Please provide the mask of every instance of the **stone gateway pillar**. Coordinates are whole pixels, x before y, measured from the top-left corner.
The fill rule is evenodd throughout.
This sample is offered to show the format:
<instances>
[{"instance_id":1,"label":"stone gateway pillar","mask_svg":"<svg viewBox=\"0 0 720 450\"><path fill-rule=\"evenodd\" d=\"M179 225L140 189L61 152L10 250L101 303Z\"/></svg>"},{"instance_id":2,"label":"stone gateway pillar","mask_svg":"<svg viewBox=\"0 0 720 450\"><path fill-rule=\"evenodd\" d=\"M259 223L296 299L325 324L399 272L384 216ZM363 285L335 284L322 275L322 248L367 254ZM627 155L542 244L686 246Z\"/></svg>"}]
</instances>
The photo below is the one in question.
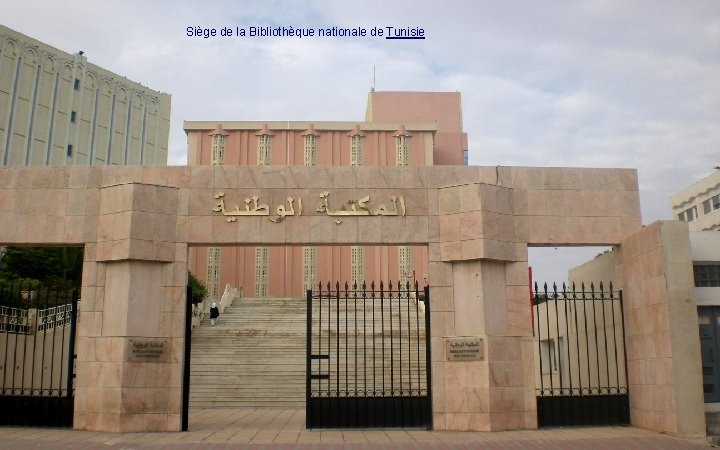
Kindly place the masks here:
<instances>
[{"instance_id":1,"label":"stone gateway pillar","mask_svg":"<svg viewBox=\"0 0 720 450\"><path fill-rule=\"evenodd\" d=\"M533 364L532 331L528 304L525 263L525 277L518 277L519 289L507 285L508 280L512 282L513 271L524 264L479 260L436 264L443 269L445 278L438 281L446 286L431 287L433 362L432 368L434 393L433 397L434 429L451 430L475 430L490 431L537 428ZM466 357L455 354L453 347L464 341L479 345L479 354Z\"/></svg>"},{"instance_id":2,"label":"stone gateway pillar","mask_svg":"<svg viewBox=\"0 0 720 450\"><path fill-rule=\"evenodd\" d=\"M179 430L182 411L182 373L187 273L187 244L176 242L178 188L130 182L100 187L96 243L86 245L82 287L77 356L77 372L74 428L117 432Z\"/></svg>"}]
</instances>

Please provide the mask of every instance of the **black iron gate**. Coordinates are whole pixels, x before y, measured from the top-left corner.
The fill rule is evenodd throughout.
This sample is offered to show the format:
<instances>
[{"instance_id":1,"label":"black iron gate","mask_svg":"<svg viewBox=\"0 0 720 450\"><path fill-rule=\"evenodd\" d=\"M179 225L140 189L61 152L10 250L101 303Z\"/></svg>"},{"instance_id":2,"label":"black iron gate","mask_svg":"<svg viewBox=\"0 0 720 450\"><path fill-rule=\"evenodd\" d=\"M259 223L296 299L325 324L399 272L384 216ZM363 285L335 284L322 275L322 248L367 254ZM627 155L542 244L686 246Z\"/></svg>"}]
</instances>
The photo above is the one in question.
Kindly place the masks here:
<instances>
[{"instance_id":1,"label":"black iron gate","mask_svg":"<svg viewBox=\"0 0 720 450\"><path fill-rule=\"evenodd\" d=\"M422 293L418 291L418 285L402 284L384 286L381 281L377 290L375 283L351 289L346 285L342 291L338 282L333 290L329 282L325 288L320 283L316 291L307 290L306 428L432 427L430 362L429 291L426 286Z\"/></svg>"},{"instance_id":2,"label":"black iron gate","mask_svg":"<svg viewBox=\"0 0 720 450\"><path fill-rule=\"evenodd\" d=\"M77 290L53 290L35 287L25 282L0 287L0 425L45 426L71 427L73 416L73 398L75 325L77 318Z\"/></svg>"},{"instance_id":3,"label":"black iron gate","mask_svg":"<svg viewBox=\"0 0 720 450\"><path fill-rule=\"evenodd\" d=\"M622 291L613 291L611 283L608 291L604 291L602 283L597 291L592 283L587 291L584 284L577 291L574 283L570 291L564 283L560 291L555 284L550 291L545 283L543 290L539 290L536 282L532 298L536 355L536 373L538 426L608 425L629 424L629 401L622 301Z\"/></svg>"},{"instance_id":4,"label":"black iron gate","mask_svg":"<svg viewBox=\"0 0 720 450\"><path fill-rule=\"evenodd\" d=\"M192 328L192 319L193 297L192 288L189 284L186 288L185 309L184 340L183 374L182 389L182 406L181 431L188 431L189 427L189 407L190 385L190 376Z\"/></svg>"}]
</instances>

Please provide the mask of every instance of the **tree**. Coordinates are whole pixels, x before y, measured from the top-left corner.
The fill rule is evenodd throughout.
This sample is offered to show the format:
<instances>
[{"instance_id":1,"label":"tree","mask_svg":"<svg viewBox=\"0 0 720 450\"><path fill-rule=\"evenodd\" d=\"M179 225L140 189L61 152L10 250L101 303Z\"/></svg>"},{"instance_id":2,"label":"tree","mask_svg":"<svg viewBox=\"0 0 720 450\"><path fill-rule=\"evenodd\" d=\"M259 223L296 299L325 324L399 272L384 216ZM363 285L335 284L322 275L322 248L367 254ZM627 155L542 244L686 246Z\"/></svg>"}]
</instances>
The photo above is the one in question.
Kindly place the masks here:
<instances>
[{"instance_id":1,"label":"tree","mask_svg":"<svg viewBox=\"0 0 720 450\"><path fill-rule=\"evenodd\" d=\"M69 288L79 287L81 282L83 257L83 247L7 247L0 258L0 279L11 280L23 279L38 280L40 284L46 287Z\"/></svg>"},{"instance_id":2,"label":"tree","mask_svg":"<svg viewBox=\"0 0 720 450\"><path fill-rule=\"evenodd\" d=\"M195 304L200 303L207 295L207 289L204 284L197 279L191 272L188 272L188 285L191 289L192 295L192 303Z\"/></svg>"},{"instance_id":3,"label":"tree","mask_svg":"<svg viewBox=\"0 0 720 450\"><path fill-rule=\"evenodd\" d=\"M60 278L70 283L74 287L78 287L81 285L82 277L82 272L84 256L84 249L81 247L59 247L55 248L50 248L51 253L55 253L55 260L58 264L58 269L57 273Z\"/></svg>"}]
</instances>

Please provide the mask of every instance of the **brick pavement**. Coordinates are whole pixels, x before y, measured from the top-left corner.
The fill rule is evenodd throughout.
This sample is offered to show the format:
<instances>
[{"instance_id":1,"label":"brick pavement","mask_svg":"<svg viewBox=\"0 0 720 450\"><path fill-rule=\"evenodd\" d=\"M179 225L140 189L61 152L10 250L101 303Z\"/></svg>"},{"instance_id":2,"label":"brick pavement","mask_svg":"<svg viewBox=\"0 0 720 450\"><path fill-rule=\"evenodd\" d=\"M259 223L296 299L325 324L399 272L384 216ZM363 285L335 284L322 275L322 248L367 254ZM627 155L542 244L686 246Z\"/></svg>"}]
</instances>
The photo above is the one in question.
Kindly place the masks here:
<instances>
[{"instance_id":1,"label":"brick pavement","mask_svg":"<svg viewBox=\"0 0 720 450\"><path fill-rule=\"evenodd\" d=\"M447 432L415 430L304 430L304 410L272 410L266 409L216 410L192 410L190 418L190 431L182 433L142 433L120 434L76 431L64 429L42 429L11 427L0 427L0 449L139 449L256 449L375 448L440 449L611 449L693 449L711 447L705 439L681 439L631 427L598 427L551 429L486 433L480 432Z\"/></svg>"}]
</instances>

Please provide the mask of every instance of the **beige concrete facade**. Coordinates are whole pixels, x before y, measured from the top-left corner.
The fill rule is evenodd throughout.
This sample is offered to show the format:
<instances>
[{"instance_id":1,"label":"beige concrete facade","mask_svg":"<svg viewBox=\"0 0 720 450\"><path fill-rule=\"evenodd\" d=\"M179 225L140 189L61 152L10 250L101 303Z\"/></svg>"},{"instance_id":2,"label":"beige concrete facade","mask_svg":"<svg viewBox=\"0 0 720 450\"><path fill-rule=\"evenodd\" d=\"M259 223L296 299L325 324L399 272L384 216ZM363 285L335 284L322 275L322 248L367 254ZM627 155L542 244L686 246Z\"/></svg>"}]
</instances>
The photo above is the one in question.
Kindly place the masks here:
<instances>
[{"instance_id":1,"label":"beige concrete facade","mask_svg":"<svg viewBox=\"0 0 720 450\"><path fill-rule=\"evenodd\" d=\"M67 53L0 25L0 165L160 165L167 164L170 108L170 95L153 90L88 62L88 58L80 52L73 54Z\"/></svg>"},{"instance_id":2,"label":"beige concrete facade","mask_svg":"<svg viewBox=\"0 0 720 450\"><path fill-rule=\"evenodd\" d=\"M195 167L10 167L0 169L0 244L81 244L86 247L77 348L77 368L74 427L78 429L114 431L179 431L181 418L184 308L188 247L204 245L416 245L428 247L431 294L432 367L434 428L438 430L489 430L529 429L537 427L531 322L527 299L527 245L614 245L641 223L635 170L485 167L352 167L201 166ZM305 209L276 223L261 214L244 214L233 206L253 191L276 214L289 196L303 199ZM484 361L449 362L443 352L445 338L476 335L484 342ZM330 192L330 206L335 198L370 196L373 214L332 216L320 206L322 192ZM152 341L162 351L159 359L148 363L133 356L133 340ZM403 213L392 214L378 205L393 196L404 196ZM218 198L227 199L223 209ZM260 205L251 212L264 212Z\"/></svg>"},{"instance_id":3,"label":"beige concrete facade","mask_svg":"<svg viewBox=\"0 0 720 450\"><path fill-rule=\"evenodd\" d=\"M671 196L670 203L673 217L677 220L688 222L690 231L716 231L720 230L720 170L715 170L715 172Z\"/></svg>"}]
</instances>

